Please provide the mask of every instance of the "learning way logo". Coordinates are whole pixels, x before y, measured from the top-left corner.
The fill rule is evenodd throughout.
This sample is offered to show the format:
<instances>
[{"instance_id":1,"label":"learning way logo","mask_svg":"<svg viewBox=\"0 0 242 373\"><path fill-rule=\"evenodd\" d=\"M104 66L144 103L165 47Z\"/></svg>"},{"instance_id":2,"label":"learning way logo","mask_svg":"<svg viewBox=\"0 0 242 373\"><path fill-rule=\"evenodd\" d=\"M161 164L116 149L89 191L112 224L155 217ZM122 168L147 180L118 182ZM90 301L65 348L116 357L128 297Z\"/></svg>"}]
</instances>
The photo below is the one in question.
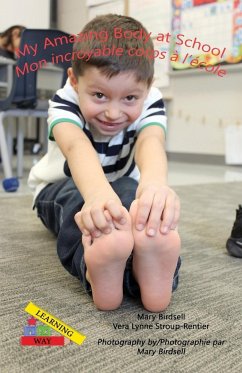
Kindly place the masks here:
<instances>
[{"instance_id":1,"label":"learning way logo","mask_svg":"<svg viewBox=\"0 0 242 373\"><path fill-rule=\"evenodd\" d=\"M45 311L31 302L30 302L24 310L32 316L27 319L27 325L24 326L24 335L20 339L20 344L23 346L64 346L70 343L71 341L79 345L83 343L86 337L75 330L68 325L63 322L59 319ZM53 331L57 332L57 335L53 335Z\"/></svg>"}]
</instances>

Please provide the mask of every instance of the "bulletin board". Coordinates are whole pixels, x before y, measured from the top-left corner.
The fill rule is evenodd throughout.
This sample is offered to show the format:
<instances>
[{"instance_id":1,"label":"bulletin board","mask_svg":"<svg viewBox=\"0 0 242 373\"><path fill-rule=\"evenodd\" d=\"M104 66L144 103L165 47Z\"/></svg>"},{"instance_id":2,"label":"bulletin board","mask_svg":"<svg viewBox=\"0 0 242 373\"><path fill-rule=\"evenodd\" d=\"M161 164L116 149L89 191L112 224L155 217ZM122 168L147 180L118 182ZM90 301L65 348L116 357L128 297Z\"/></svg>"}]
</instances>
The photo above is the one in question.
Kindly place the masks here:
<instances>
[{"instance_id":1,"label":"bulletin board","mask_svg":"<svg viewBox=\"0 0 242 373\"><path fill-rule=\"evenodd\" d=\"M193 67L190 64L191 60L196 57L208 64L215 65L219 63L235 63L242 62L242 0L173 0L173 8L172 27L173 41L170 52L171 54L177 52L180 57L179 61L172 61L171 64L174 69L184 69ZM189 39L188 46L185 45L184 41ZM178 35L184 35L180 40L178 40ZM188 53L189 57L184 61L184 58ZM220 49L220 54L217 53Z\"/></svg>"},{"instance_id":2,"label":"bulletin board","mask_svg":"<svg viewBox=\"0 0 242 373\"><path fill-rule=\"evenodd\" d=\"M155 79L154 84L159 87L165 87L169 86L169 74L171 67L176 70L192 68L197 67L190 64L194 58L198 58L199 62L214 65L227 63L232 64L242 62L242 0L142 0L87 0L89 20L98 14L112 13L128 15L138 20L145 26L147 30L152 32L152 37L155 49L166 55L165 59L155 58ZM170 42L163 42L157 41L157 37L161 32L164 36L170 32L171 36ZM178 55L179 59L171 59L174 53ZM180 35L184 35L179 40L176 38Z\"/></svg>"},{"instance_id":3,"label":"bulletin board","mask_svg":"<svg viewBox=\"0 0 242 373\"><path fill-rule=\"evenodd\" d=\"M50 18L51 0L34 1L32 0L25 0L24 3L22 1L10 0L5 1L0 1L0 32L1 32L13 25L23 25L28 28L33 28L48 29L50 26Z\"/></svg>"}]
</instances>

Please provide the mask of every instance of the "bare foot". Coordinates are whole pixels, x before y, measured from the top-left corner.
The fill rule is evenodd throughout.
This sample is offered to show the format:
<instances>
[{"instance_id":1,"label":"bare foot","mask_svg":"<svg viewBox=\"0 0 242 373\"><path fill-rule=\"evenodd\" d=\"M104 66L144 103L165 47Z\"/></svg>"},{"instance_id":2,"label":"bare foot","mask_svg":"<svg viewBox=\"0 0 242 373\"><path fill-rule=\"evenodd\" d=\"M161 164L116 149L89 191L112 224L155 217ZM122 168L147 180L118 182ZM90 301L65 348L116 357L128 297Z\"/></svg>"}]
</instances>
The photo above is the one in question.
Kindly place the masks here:
<instances>
[{"instance_id":1,"label":"bare foot","mask_svg":"<svg viewBox=\"0 0 242 373\"><path fill-rule=\"evenodd\" d=\"M133 254L133 273L135 278L139 285L141 294L141 299L143 304L146 309L152 312L159 312L167 308L171 299L173 278L179 256L180 248L180 238L178 232L174 230L171 231L166 235L157 232L156 236L150 237L146 235L146 230L138 231L133 224L134 249ZM130 213L132 221L135 221L137 210L137 201L134 201L131 206Z\"/></svg>"},{"instance_id":2,"label":"bare foot","mask_svg":"<svg viewBox=\"0 0 242 373\"><path fill-rule=\"evenodd\" d=\"M99 310L112 310L119 307L123 298L123 278L126 262L133 249L134 242L131 227L131 219L126 209L124 208L125 211L126 223L122 225L114 221L113 231L109 234L103 234L92 241L91 236L82 236L82 240L84 248L84 257L87 268L86 277L91 286L94 303Z\"/></svg>"}]
</instances>

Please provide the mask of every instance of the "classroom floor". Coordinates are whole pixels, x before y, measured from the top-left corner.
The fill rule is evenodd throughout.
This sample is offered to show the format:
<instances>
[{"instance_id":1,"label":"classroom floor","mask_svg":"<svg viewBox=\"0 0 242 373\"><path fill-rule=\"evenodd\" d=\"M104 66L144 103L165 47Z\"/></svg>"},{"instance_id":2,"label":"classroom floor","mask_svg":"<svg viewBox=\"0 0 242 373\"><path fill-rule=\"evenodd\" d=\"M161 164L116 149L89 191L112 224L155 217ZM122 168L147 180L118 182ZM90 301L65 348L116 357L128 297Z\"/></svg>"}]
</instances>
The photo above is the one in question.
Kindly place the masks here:
<instances>
[{"instance_id":1,"label":"classroom floor","mask_svg":"<svg viewBox=\"0 0 242 373\"><path fill-rule=\"evenodd\" d=\"M32 198L26 186L26 177L22 180L19 192L11 194L1 192L0 205L0 280L1 284L0 293L1 304L0 323L2 345L0 349L0 373L14 372L49 373L70 372L75 373L118 372L133 373L141 371L145 373L228 373L242 372L242 362L241 358L242 344L241 332L242 328L241 312L242 306L241 288L242 278L242 260L228 255L225 247L234 219L236 206L242 202L242 181L230 182L232 178L242 178L242 168L232 168L170 163L170 180L183 203L179 230L182 241L182 262L179 285L167 310L158 314L146 312L137 298L125 297L119 309L115 311L103 312L96 309L90 296L85 293L78 279L73 277L62 267L56 252L56 239L36 217L36 212L31 209ZM85 335L86 339L82 345L71 343L65 346L25 347L20 344L29 317L25 310L30 301L61 320L80 333ZM59 333L53 330L53 336ZM42 325L38 320L37 327ZM192 183L197 185L183 185Z\"/></svg>"},{"instance_id":2,"label":"classroom floor","mask_svg":"<svg viewBox=\"0 0 242 373\"><path fill-rule=\"evenodd\" d=\"M242 166L228 166L187 163L170 161L168 166L169 170L169 185L174 186L194 185L201 184L216 183L220 183L238 181L242 181ZM26 195L31 193L27 185L27 179L29 171L33 164L38 161L38 156L26 155L24 158L24 176L20 180L20 186L17 192L13 193L6 193L1 186L0 191L0 197L13 196L17 196ZM0 179L4 178L3 177L3 171L0 164ZM15 164L15 158L12 163Z\"/></svg>"},{"instance_id":3,"label":"classroom floor","mask_svg":"<svg viewBox=\"0 0 242 373\"><path fill-rule=\"evenodd\" d=\"M120 308L116 311L108 312L97 311L90 296L86 295L78 280L63 269L57 256L55 237L45 229L31 208L32 196L27 184L29 169L38 160L36 156L27 155L24 159L24 176L20 181L20 189L14 193L6 193L0 186L0 255L1 289L0 294L2 310L0 318L0 325L3 343L1 348L0 371L4 373L12 372L53 373L57 372L90 373L102 371L107 373L124 371L130 373L141 371L152 373L205 373L210 372L233 373L242 372L241 353L242 348L241 331L241 311L242 307L241 288L242 276L241 267L242 261L228 255L225 245L233 224L236 206L242 202L242 167L232 167L174 162L169 162L169 183L178 194L182 202L182 211L180 223L180 234L182 238L182 266L180 272L180 282L167 311L154 315L155 321L139 321L139 315L151 315L144 310L139 300L125 297ZM25 308L30 301L59 318L87 337L82 346L71 343L64 347L42 348L22 347L19 342L28 318ZM166 349L171 350L171 346L162 345L152 349L154 356L138 356L139 347L100 345L98 341L143 341L145 351L150 351L149 342L151 340L158 344L162 340L171 343L176 339L180 341L207 341L211 346L187 346L182 356L160 355L160 350ZM165 319L156 323L162 315L184 315L185 324L195 330L184 330L182 322ZM114 330L114 323L128 325L128 330ZM139 326L141 330L133 331L131 325ZM4 178L0 164L0 179ZM208 329L196 329L197 325ZM156 328L157 323L165 330ZM145 329L147 324L152 330ZM179 328L173 331L168 328Z\"/></svg>"}]
</instances>

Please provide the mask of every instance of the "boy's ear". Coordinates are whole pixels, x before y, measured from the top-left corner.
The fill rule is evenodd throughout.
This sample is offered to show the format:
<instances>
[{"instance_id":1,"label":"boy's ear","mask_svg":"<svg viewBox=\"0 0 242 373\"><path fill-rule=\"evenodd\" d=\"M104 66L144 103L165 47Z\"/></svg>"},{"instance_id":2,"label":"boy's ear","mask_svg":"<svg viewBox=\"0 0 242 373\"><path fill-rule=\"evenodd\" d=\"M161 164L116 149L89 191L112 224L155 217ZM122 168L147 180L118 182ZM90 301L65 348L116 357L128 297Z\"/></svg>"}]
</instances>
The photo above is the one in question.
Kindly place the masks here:
<instances>
[{"instance_id":1,"label":"boy's ear","mask_svg":"<svg viewBox=\"0 0 242 373\"><path fill-rule=\"evenodd\" d=\"M73 70L70 66L70 68L68 68L67 73L68 71L68 76L70 80L71 85L78 94L78 81L75 76L73 72Z\"/></svg>"}]
</instances>

